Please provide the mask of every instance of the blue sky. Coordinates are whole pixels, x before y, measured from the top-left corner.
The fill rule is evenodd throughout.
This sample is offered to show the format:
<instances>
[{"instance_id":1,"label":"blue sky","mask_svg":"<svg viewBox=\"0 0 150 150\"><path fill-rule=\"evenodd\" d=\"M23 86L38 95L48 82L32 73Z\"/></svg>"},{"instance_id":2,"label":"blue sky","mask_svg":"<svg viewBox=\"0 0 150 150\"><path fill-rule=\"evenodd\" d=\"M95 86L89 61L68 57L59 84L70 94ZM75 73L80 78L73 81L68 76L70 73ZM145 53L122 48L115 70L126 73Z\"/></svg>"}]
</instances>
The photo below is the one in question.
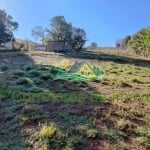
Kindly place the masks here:
<instances>
[{"instance_id":1,"label":"blue sky","mask_svg":"<svg viewBox=\"0 0 150 150\"><path fill-rule=\"evenodd\" d=\"M133 34L142 28L150 26L150 0L0 0L0 9L3 9L15 19L19 24L19 28L15 34L17 38L28 39L33 40L31 33L31 29L38 25L44 27L48 27L50 22L51 18L55 16L60 15L64 16L68 22L71 22L74 26L82 28L86 31L88 40L87 45L92 42L96 42L100 46L114 46L116 41L128 35L132 35Z\"/></svg>"}]
</instances>

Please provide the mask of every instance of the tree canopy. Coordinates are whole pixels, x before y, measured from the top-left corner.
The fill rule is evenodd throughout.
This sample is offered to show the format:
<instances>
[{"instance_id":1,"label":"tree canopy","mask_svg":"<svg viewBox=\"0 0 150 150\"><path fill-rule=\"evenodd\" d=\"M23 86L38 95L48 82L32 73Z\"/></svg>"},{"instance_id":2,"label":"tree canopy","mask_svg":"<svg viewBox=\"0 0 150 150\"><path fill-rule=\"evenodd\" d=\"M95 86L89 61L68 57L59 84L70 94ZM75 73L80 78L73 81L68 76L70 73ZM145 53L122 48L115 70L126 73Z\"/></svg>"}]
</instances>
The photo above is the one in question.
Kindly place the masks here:
<instances>
[{"instance_id":1,"label":"tree canopy","mask_svg":"<svg viewBox=\"0 0 150 150\"><path fill-rule=\"evenodd\" d=\"M52 18L50 22L50 28L46 28L40 27L39 26L35 27L32 31L32 36L36 37L34 38L39 38L42 42L47 43L50 41L53 41L68 42L71 44L73 49L77 51L81 50L86 41L86 32L82 29L77 27L71 26L73 25L69 22L67 22L64 16L56 16Z\"/></svg>"},{"instance_id":2,"label":"tree canopy","mask_svg":"<svg viewBox=\"0 0 150 150\"><path fill-rule=\"evenodd\" d=\"M150 27L146 27L148 28L143 28L133 35L131 36L126 36L122 41L122 45L124 45L124 46L132 48L137 54L144 55L150 55Z\"/></svg>"},{"instance_id":3,"label":"tree canopy","mask_svg":"<svg viewBox=\"0 0 150 150\"><path fill-rule=\"evenodd\" d=\"M12 20L14 19L3 10L0 10L0 45L4 43L4 44L12 40L14 40L14 36L13 33L18 27L18 23Z\"/></svg>"}]
</instances>

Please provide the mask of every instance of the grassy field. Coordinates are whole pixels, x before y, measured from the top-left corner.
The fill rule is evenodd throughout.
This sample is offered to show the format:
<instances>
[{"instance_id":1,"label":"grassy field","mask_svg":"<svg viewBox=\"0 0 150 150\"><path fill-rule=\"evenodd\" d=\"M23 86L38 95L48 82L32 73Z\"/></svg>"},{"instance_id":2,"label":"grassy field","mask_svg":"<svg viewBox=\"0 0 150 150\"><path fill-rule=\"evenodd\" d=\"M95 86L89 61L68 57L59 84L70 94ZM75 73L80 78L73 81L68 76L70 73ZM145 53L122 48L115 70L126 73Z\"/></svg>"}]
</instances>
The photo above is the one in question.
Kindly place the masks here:
<instances>
[{"instance_id":1,"label":"grassy field","mask_svg":"<svg viewBox=\"0 0 150 150\"><path fill-rule=\"evenodd\" d=\"M65 54L50 52L25 52L1 50L0 53L0 150L149 150L150 148L150 58L145 58L129 57L125 55L116 55L104 53L92 52L69 53ZM90 82L86 82L68 79L69 80L54 80L58 72L64 70L63 65L63 61L69 61L72 65L76 60L80 61L85 60L91 65L96 65L105 70L106 75L100 80Z\"/></svg>"}]
</instances>

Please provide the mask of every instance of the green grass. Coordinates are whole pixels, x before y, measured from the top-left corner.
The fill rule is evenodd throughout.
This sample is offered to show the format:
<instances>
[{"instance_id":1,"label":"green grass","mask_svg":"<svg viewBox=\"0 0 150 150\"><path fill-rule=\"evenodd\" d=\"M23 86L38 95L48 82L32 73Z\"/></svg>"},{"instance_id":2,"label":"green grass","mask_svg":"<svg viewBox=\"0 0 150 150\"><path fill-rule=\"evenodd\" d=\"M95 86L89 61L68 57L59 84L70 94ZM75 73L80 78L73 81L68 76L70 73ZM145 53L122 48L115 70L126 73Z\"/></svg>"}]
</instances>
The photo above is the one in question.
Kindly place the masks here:
<instances>
[{"instance_id":1,"label":"green grass","mask_svg":"<svg viewBox=\"0 0 150 150\"><path fill-rule=\"evenodd\" d=\"M99 147L105 147L105 145L101 145L102 141L107 144L109 143L114 147L111 149L136 149L134 145L144 150L149 149L149 132L150 128L149 124L150 116L149 118L150 94L149 90L150 86L150 75L149 61L121 56L117 56L102 54L95 54L87 52L66 55L47 52L34 52L26 53L14 51L1 52L0 58L1 60L1 56L7 59L11 62L6 64L2 63L0 67L2 74L0 74L0 149L4 150L8 149L21 150L34 149L37 145L36 149L59 149L74 150L83 149L92 145L94 150L94 143L98 141ZM66 79L59 79L55 80L58 73L66 71L57 65L57 68L55 63L64 59L68 59L74 57L87 60L91 65L95 65L105 70L105 77L100 80L97 80L93 82L73 80L72 78ZM38 60L32 56L39 55ZM130 139L134 141L133 145Z\"/></svg>"}]
</instances>

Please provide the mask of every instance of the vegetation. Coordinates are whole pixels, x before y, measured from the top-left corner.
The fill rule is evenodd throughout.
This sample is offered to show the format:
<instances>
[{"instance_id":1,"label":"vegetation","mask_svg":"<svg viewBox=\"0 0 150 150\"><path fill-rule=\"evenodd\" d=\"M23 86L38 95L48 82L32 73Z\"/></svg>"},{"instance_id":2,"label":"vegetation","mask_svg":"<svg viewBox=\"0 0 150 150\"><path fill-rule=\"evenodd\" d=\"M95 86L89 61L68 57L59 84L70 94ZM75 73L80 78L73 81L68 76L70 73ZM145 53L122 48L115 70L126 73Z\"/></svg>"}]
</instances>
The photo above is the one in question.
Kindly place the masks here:
<instances>
[{"instance_id":1,"label":"vegetation","mask_svg":"<svg viewBox=\"0 0 150 150\"><path fill-rule=\"evenodd\" d=\"M112 54L104 52L93 51L83 51L76 53L71 52L63 54L51 52L45 52L10 50L0 50L0 137L0 150L86 150L90 149L123 150L150 150L150 59L137 56L132 57L127 55ZM45 32L35 32L39 37L43 36L43 40L59 40L65 42L71 38L72 44L78 50L82 47L85 41L85 34L84 30L77 28L73 28L71 24L66 22L64 16L57 16L52 19L52 30L46 29L46 33L49 33L49 36L45 36ZM67 71L69 67L78 59L82 61L86 61L93 66L94 71L97 75L104 73L97 68L101 67L105 72L104 78L92 81L74 80ZM139 32L131 37L125 37L124 44L130 46L135 49L142 46L144 53L149 55L149 29L143 29ZM0 44L13 38L12 30L8 30L9 36L1 31L5 27L0 16L0 36L5 34ZM0 15L4 16L4 20L13 19L3 11L0 11ZM60 73L70 76L67 78L59 78ZM17 22L11 22L13 26L13 30L17 28ZM73 31L70 34L70 29ZM80 76L74 76L77 78Z\"/></svg>"},{"instance_id":2,"label":"vegetation","mask_svg":"<svg viewBox=\"0 0 150 150\"><path fill-rule=\"evenodd\" d=\"M0 46L3 44L8 43L6 42L14 41L14 37L13 33L18 27L18 23L12 20L14 19L3 10L0 10Z\"/></svg>"},{"instance_id":3,"label":"vegetation","mask_svg":"<svg viewBox=\"0 0 150 150\"><path fill-rule=\"evenodd\" d=\"M128 47L132 48L135 52L136 54L145 56L149 56L150 54L150 29L149 27L145 28L144 28L140 30L136 33L134 35L130 36L129 35L124 38L121 43L122 46Z\"/></svg>"},{"instance_id":4,"label":"vegetation","mask_svg":"<svg viewBox=\"0 0 150 150\"><path fill-rule=\"evenodd\" d=\"M0 144L0 149L4 150L7 149L48 149L67 149L97 149L101 147L105 149L141 149L145 150L149 149L149 132L150 128L149 124L150 104L150 95L149 90L150 86L149 73L150 75L149 60L130 58L123 56L121 56L90 52L70 53L62 55L62 54L50 52L28 52L24 53L17 51L8 51L6 50L1 52L0 58L3 65L1 65L1 71L5 73L0 74ZM105 75L103 79L91 82L68 79L56 79L56 76L65 69L64 64L55 63L61 60L70 60L69 58L74 61L78 58L82 60L86 59L91 65L100 67L105 71ZM67 63L67 68L72 65ZM10 63L3 63L7 60ZM63 68L57 67L62 65Z\"/></svg>"},{"instance_id":5,"label":"vegetation","mask_svg":"<svg viewBox=\"0 0 150 150\"><path fill-rule=\"evenodd\" d=\"M52 18L51 23L51 27L50 29L41 27L39 26L35 27L32 31L32 35L36 38L40 38L43 42L47 43L51 41L58 41L71 44L72 48L77 51L83 50L82 49L86 41L86 33L83 29L75 27L72 26L72 24L67 22L64 16L56 16Z\"/></svg>"}]
</instances>

